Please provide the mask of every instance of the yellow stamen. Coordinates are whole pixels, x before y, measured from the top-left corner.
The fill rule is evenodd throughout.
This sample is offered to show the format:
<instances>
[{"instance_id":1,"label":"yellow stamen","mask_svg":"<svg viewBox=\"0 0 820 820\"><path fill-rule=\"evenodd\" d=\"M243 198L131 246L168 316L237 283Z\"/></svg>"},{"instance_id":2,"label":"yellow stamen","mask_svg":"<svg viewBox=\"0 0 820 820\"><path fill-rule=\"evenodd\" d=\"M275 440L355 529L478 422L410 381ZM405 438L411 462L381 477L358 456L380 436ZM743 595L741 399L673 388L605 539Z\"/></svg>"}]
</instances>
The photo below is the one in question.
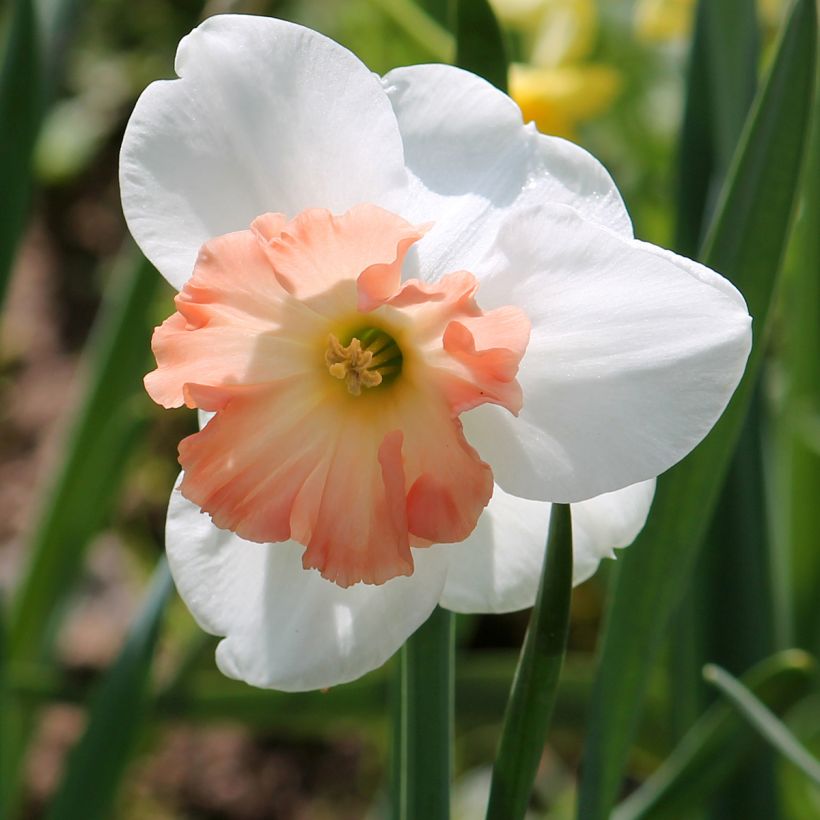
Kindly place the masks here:
<instances>
[{"instance_id":1,"label":"yellow stamen","mask_svg":"<svg viewBox=\"0 0 820 820\"><path fill-rule=\"evenodd\" d=\"M394 340L384 333L379 331L368 330L359 334L367 340L364 348L361 340L354 336L345 347L334 334L329 334L325 360L330 375L340 380L344 380L349 393L355 396L361 395L363 387L372 388L382 384L384 376L392 376L400 371L401 354Z\"/></svg>"}]
</instances>

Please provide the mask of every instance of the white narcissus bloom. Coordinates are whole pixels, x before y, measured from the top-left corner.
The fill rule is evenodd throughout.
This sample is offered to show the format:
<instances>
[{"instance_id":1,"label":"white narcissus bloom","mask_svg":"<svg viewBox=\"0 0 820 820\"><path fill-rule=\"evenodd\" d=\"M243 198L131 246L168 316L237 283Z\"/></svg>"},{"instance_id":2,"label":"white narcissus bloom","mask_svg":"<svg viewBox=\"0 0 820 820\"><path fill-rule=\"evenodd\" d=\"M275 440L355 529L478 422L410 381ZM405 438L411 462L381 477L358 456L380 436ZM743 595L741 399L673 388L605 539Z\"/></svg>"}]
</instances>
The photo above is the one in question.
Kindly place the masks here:
<instances>
[{"instance_id":1,"label":"white narcissus bloom","mask_svg":"<svg viewBox=\"0 0 820 820\"><path fill-rule=\"evenodd\" d=\"M750 321L743 299L729 282L701 265L635 239L622 201L607 171L584 150L523 125L517 105L478 77L450 66L430 65L396 69L380 79L343 47L310 30L274 19L225 15L207 20L179 44L176 80L153 83L141 96L128 126L120 160L125 216L140 247L179 292L176 312L154 334L158 368L145 379L150 394L165 407L185 404L216 415L179 447L183 475L170 501L166 548L179 591L203 628L222 637L216 659L225 674L259 685L298 691L348 681L383 663L440 603L458 612L509 611L534 601L552 502L572 502L576 582L590 576L601 558L632 541L647 516L656 476L688 453L713 426L740 378L750 348Z\"/></svg>"}]
</instances>

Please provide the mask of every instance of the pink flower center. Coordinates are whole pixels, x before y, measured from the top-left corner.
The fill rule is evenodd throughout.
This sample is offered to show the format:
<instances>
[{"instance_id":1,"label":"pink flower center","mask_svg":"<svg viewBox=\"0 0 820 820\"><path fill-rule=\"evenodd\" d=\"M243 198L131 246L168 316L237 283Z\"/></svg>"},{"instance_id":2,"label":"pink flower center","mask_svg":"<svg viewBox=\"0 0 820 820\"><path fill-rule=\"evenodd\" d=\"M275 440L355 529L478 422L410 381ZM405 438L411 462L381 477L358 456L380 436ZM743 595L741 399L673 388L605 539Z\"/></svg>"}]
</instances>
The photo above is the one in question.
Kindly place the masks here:
<instances>
[{"instance_id":1,"label":"pink flower center","mask_svg":"<svg viewBox=\"0 0 820 820\"><path fill-rule=\"evenodd\" d=\"M414 571L411 548L462 540L472 531L493 490L492 472L464 438L458 415L488 401L518 413L523 399L515 376L529 338L529 323L523 311L510 306L483 312L474 299L479 284L470 272L451 273L432 284L400 279L405 253L426 232L375 206L361 205L338 217L319 209L306 210L290 221L280 214L263 214L246 230L215 238L203 246L191 278L176 298L177 311L155 331L153 342L158 368L145 378L149 395L165 407L187 405L216 413L203 430L180 443L183 494L211 515L215 524L251 541L274 542L292 539L304 545L303 565L344 586L358 582L379 583Z\"/></svg>"}]
</instances>

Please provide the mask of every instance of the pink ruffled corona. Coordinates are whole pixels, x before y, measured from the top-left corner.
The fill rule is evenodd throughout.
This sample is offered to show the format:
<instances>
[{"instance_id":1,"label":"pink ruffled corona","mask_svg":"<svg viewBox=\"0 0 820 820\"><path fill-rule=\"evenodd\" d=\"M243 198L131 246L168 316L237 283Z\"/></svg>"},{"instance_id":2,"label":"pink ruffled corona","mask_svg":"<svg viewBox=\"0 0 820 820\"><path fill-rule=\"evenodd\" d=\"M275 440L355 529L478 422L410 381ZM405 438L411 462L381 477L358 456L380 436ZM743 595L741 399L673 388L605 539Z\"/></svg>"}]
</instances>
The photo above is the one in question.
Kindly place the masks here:
<instances>
[{"instance_id":1,"label":"pink ruffled corona","mask_svg":"<svg viewBox=\"0 0 820 820\"><path fill-rule=\"evenodd\" d=\"M433 283L400 280L404 256L425 231L374 205L359 205L339 217L323 209L307 209L291 220L279 214L264 214L247 229L215 238L202 247L192 276L176 298L177 311L156 330L152 344L159 366L144 380L151 397L166 408L187 405L217 414L202 430L181 442L182 494L211 515L215 524L254 542L298 541L306 547L302 564L344 587L360 581L378 584L413 571L411 548L466 539L494 491L492 472L464 437L458 414L486 403L498 404L516 415L523 401L516 375L529 338L530 324L523 311L509 306L483 313L474 299L478 284L471 272L454 272Z\"/></svg>"}]
</instances>

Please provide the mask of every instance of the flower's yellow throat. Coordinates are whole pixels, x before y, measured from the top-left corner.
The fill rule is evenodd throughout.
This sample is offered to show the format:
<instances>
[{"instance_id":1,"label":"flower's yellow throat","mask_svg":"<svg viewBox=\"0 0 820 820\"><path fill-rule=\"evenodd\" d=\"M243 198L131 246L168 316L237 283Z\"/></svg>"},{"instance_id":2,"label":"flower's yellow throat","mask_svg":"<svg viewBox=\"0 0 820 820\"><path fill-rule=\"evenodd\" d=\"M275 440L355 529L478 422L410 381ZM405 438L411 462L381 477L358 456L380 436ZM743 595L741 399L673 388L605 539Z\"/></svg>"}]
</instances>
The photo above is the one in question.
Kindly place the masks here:
<instances>
[{"instance_id":1,"label":"flower's yellow throat","mask_svg":"<svg viewBox=\"0 0 820 820\"><path fill-rule=\"evenodd\" d=\"M343 345L335 334L329 334L327 349L325 353L325 363L331 376L344 381L350 395L358 396L362 394L362 388L371 388L391 382L401 371L402 361L402 353L394 339L386 333L376 328L367 328L356 333L347 345Z\"/></svg>"}]
</instances>

